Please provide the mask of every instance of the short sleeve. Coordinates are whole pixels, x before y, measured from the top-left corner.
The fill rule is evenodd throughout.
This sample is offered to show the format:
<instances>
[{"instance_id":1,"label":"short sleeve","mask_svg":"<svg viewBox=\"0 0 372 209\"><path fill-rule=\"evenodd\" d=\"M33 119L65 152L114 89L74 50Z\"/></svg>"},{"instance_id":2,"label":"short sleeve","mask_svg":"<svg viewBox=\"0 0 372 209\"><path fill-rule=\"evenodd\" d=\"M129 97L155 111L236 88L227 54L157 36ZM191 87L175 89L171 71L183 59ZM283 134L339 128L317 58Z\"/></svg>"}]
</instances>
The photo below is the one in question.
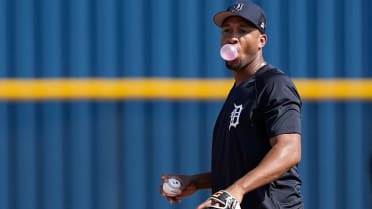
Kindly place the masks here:
<instances>
[{"instance_id":1,"label":"short sleeve","mask_svg":"<svg viewBox=\"0 0 372 209\"><path fill-rule=\"evenodd\" d=\"M264 81L263 88L259 95L258 100L261 111L265 125L266 133L271 137L281 134L294 133L301 133L301 99L292 81L284 74L276 74L271 76Z\"/></svg>"}]
</instances>

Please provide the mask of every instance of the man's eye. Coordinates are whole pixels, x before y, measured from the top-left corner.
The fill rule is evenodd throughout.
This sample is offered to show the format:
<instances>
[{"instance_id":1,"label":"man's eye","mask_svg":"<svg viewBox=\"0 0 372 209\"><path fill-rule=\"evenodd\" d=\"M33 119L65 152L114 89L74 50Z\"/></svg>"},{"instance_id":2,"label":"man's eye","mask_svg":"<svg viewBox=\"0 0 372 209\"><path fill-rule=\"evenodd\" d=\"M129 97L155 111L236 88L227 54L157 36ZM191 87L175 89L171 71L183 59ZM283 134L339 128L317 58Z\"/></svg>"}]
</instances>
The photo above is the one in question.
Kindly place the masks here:
<instances>
[{"instance_id":1,"label":"man's eye","mask_svg":"<svg viewBox=\"0 0 372 209\"><path fill-rule=\"evenodd\" d=\"M224 33L228 33L232 30L228 29L223 29L222 32Z\"/></svg>"}]
</instances>

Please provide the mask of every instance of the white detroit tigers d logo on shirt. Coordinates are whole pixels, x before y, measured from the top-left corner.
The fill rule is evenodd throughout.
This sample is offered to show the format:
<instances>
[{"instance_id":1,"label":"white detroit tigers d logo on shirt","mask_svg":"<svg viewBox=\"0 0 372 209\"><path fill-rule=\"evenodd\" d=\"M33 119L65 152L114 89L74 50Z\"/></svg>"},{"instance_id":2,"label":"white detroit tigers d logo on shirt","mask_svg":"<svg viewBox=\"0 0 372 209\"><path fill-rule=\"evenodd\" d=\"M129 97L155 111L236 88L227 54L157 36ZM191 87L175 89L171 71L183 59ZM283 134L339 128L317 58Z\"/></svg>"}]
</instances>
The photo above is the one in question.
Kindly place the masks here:
<instances>
[{"instance_id":1,"label":"white detroit tigers d logo on shirt","mask_svg":"<svg viewBox=\"0 0 372 209\"><path fill-rule=\"evenodd\" d=\"M239 123L239 121L240 115L243 109L243 108L242 104L238 105L234 104L234 110L231 112L230 117L229 131L231 128L232 127L236 128Z\"/></svg>"}]
</instances>

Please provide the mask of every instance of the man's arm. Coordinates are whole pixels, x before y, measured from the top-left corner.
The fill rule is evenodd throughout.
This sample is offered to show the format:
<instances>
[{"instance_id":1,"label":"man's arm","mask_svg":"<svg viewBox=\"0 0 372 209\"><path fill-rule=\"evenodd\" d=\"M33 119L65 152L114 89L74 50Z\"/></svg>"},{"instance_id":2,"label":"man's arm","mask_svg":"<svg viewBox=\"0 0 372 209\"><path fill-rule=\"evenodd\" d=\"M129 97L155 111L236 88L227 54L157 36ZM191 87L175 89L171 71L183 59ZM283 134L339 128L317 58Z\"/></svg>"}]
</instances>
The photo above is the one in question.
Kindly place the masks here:
<instances>
[{"instance_id":1,"label":"man's arm","mask_svg":"<svg viewBox=\"0 0 372 209\"><path fill-rule=\"evenodd\" d=\"M166 197L169 202L174 204L175 203L180 203L181 199L180 198L189 196L196 192L198 190L211 188L211 176L210 172L206 172L208 173L202 173L194 175L182 175L172 174L162 175L162 178L161 176L163 182L167 181L167 179L172 178L174 178L180 181L182 186L181 187L182 192L181 194L174 197L167 196L167 195L163 190L161 185L160 188L160 194L165 197Z\"/></svg>"},{"instance_id":2,"label":"man's arm","mask_svg":"<svg viewBox=\"0 0 372 209\"><path fill-rule=\"evenodd\" d=\"M301 159L301 134L282 134L271 138L270 141L272 148L266 155L257 167L249 172L225 190L227 192L237 199L241 204L244 194L245 194L261 186L268 184L277 179L281 176L288 170L292 167L299 163ZM197 209L202 209L212 205L212 200L207 200L198 206Z\"/></svg>"},{"instance_id":3,"label":"man's arm","mask_svg":"<svg viewBox=\"0 0 372 209\"><path fill-rule=\"evenodd\" d=\"M212 184L211 183L211 173L209 172L207 173L205 173L194 175L192 177L193 180L192 181L196 188L199 189L207 189L211 188Z\"/></svg>"},{"instance_id":4,"label":"man's arm","mask_svg":"<svg viewBox=\"0 0 372 209\"><path fill-rule=\"evenodd\" d=\"M288 170L292 167L299 163L301 159L301 134L281 134L271 138L270 141L272 148L266 155L257 167L249 172L225 190L234 197L241 203L244 195L245 194L261 186L268 184L277 179L281 176ZM211 200L207 200L196 208L201 209L209 206L212 204Z\"/></svg>"},{"instance_id":5,"label":"man's arm","mask_svg":"<svg viewBox=\"0 0 372 209\"><path fill-rule=\"evenodd\" d=\"M241 202L245 194L261 186L268 184L277 179L281 176L292 167L299 163L301 159L301 134L281 134L271 138L270 141L272 148L266 155L257 167L249 172L241 178L228 188L226 190L235 197Z\"/></svg>"}]
</instances>

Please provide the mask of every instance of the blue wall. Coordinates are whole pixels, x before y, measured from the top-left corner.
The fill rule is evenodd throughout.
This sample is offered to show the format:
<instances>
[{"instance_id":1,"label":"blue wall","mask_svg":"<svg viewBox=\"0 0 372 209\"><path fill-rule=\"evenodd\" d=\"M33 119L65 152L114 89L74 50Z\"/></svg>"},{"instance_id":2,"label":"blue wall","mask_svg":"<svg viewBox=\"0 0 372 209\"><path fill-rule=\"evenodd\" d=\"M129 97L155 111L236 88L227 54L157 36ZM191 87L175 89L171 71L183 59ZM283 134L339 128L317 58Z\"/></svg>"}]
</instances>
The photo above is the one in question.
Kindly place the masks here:
<instances>
[{"instance_id":1,"label":"blue wall","mask_svg":"<svg viewBox=\"0 0 372 209\"><path fill-rule=\"evenodd\" d=\"M169 172L191 174L208 170L209 166L211 134L214 121L223 101L187 101L157 100L99 101L84 100L72 101L55 100L49 101L0 101L0 209L60 209L193 208L210 194L203 190L177 206L171 206L159 195L160 175ZM214 0L190 0L184 1L158 0L0 0L0 75L1 79L22 78L43 78L128 77L209 78L232 77L218 56L219 44L219 30L212 21L213 15L227 6L230 1ZM372 2L367 0L354 0L276 1L262 0L258 2L267 12L269 42L265 49L265 56L268 61L284 70L293 78L372 78L372 25ZM372 208L372 101L347 101L304 101L303 116L303 159L300 167L304 182L303 190L307 208L328 209L349 209Z\"/></svg>"}]
</instances>

